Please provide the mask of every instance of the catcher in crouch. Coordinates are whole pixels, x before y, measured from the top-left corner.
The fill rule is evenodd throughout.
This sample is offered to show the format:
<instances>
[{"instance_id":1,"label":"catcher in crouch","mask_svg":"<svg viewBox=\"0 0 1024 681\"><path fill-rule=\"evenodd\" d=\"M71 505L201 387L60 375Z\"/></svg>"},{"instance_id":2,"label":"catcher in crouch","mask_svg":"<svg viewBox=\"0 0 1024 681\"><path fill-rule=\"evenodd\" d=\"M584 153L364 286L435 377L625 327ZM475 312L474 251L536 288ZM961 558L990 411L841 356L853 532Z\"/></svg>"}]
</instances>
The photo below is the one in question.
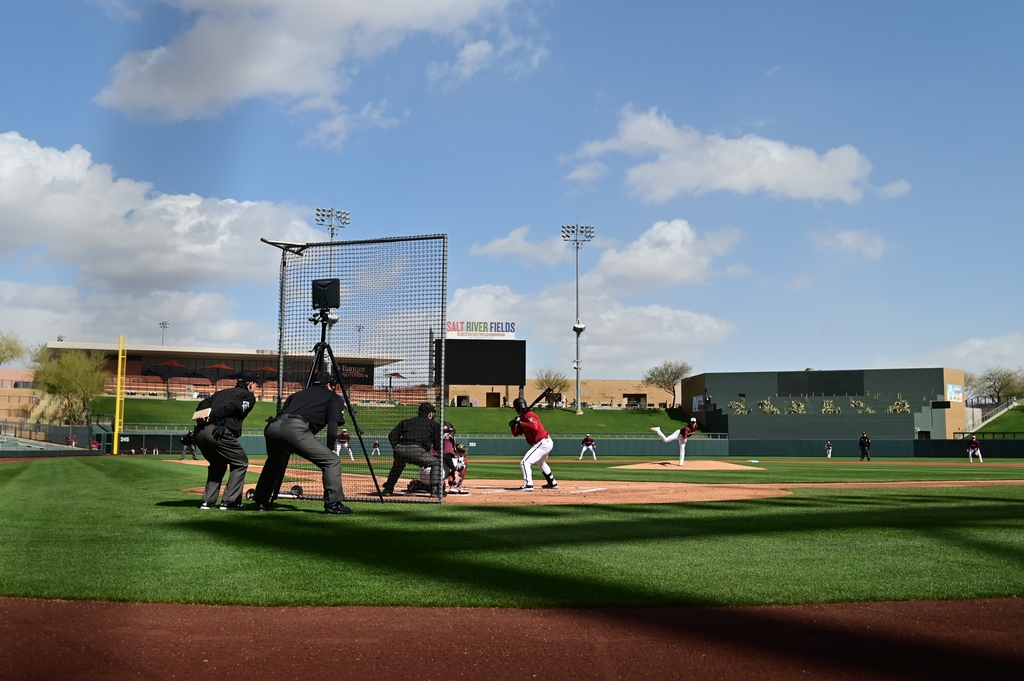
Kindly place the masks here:
<instances>
[{"instance_id":1,"label":"catcher in crouch","mask_svg":"<svg viewBox=\"0 0 1024 681\"><path fill-rule=\"evenodd\" d=\"M519 416L509 422L512 435L517 436L523 435L530 447L520 464L523 473L524 483L520 489L524 491L534 491L531 465L537 464L547 481L542 487L549 489L557 488L558 485L547 462L547 458L553 447L553 442L537 415L529 409L525 400L520 397L513 400L513 407Z\"/></svg>"}]
</instances>

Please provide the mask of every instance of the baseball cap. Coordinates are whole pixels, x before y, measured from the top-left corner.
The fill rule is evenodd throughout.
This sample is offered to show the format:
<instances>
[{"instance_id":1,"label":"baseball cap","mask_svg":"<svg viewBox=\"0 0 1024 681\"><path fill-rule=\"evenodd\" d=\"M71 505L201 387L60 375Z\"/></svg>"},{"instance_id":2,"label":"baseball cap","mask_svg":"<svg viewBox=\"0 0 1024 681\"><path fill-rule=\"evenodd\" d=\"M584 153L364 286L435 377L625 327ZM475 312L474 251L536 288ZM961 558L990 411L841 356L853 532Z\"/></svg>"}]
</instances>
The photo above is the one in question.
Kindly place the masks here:
<instances>
[{"instance_id":1,"label":"baseball cap","mask_svg":"<svg viewBox=\"0 0 1024 681\"><path fill-rule=\"evenodd\" d=\"M691 417L690 422L695 422L698 420L694 417Z\"/></svg>"},{"instance_id":2,"label":"baseball cap","mask_svg":"<svg viewBox=\"0 0 1024 681\"><path fill-rule=\"evenodd\" d=\"M330 384L335 382L333 376L329 372L325 371L320 371L315 375L313 380L313 384L326 385Z\"/></svg>"},{"instance_id":3,"label":"baseball cap","mask_svg":"<svg viewBox=\"0 0 1024 681\"><path fill-rule=\"evenodd\" d=\"M257 382L261 376L258 372L250 371L243 371L238 373L237 378L237 385L247 385L250 383Z\"/></svg>"}]
</instances>

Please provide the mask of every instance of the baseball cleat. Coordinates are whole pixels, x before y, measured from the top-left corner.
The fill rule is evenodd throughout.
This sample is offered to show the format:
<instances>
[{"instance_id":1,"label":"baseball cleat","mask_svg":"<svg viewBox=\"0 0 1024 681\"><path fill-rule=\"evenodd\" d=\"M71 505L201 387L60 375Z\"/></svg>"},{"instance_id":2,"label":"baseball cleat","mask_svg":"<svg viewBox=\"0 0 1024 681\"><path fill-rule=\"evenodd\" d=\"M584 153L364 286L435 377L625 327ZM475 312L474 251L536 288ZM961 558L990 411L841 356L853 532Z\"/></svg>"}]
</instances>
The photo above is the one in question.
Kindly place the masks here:
<instances>
[{"instance_id":1,"label":"baseball cleat","mask_svg":"<svg viewBox=\"0 0 1024 681\"><path fill-rule=\"evenodd\" d=\"M211 505L205 502L203 502L199 508L202 510L209 510L213 507Z\"/></svg>"},{"instance_id":2,"label":"baseball cleat","mask_svg":"<svg viewBox=\"0 0 1024 681\"><path fill-rule=\"evenodd\" d=\"M340 502L336 502L334 503L326 504L324 511L327 514L352 514L354 510Z\"/></svg>"},{"instance_id":3,"label":"baseball cleat","mask_svg":"<svg viewBox=\"0 0 1024 681\"><path fill-rule=\"evenodd\" d=\"M534 486L532 484L528 483L524 483L519 489L519 491L532 491L534 490Z\"/></svg>"},{"instance_id":4,"label":"baseball cleat","mask_svg":"<svg viewBox=\"0 0 1024 681\"><path fill-rule=\"evenodd\" d=\"M219 507L221 511L228 510L246 510L246 506L241 501L237 502L223 504Z\"/></svg>"},{"instance_id":5,"label":"baseball cleat","mask_svg":"<svg viewBox=\"0 0 1024 681\"><path fill-rule=\"evenodd\" d=\"M554 489L558 487L558 485L557 481L552 481L549 483L545 483L547 484L542 485L542 488L549 489Z\"/></svg>"}]
</instances>

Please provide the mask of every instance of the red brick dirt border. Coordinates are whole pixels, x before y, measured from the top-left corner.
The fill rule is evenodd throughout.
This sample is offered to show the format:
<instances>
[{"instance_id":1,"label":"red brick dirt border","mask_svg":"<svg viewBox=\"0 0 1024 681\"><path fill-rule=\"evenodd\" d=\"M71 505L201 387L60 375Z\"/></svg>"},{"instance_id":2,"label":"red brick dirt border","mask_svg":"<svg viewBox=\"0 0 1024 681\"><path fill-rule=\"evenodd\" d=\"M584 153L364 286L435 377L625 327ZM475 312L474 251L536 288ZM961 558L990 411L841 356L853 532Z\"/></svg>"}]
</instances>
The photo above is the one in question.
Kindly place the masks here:
<instances>
[{"instance_id":1,"label":"red brick dirt border","mask_svg":"<svg viewBox=\"0 0 1024 681\"><path fill-rule=\"evenodd\" d=\"M122 603L0 598L0 677L4 679L241 679L314 681L392 677L404 679L772 679L812 678L845 679L1018 679L1024 677L1024 598L725 608L648 608L544 610L380 607L265 607Z\"/></svg>"}]
</instances>

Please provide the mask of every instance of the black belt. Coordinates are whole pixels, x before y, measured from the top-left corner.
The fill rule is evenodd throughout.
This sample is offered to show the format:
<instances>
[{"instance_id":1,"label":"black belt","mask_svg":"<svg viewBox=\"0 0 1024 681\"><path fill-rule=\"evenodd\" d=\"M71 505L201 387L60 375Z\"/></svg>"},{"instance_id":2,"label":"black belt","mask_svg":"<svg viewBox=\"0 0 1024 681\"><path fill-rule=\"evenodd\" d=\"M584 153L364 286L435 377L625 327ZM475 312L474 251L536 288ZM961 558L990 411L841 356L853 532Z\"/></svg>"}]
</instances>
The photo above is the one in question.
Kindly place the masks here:
<instances>
[{"instance_id":1,"label":"black belt","mask_svg":"<svg viewBox=\"0 0 1024 681\"><path fill-rule=\"evenodd\" d=\"M298 419L304 422L309 426L309 422L306 417L296 414L282 414L277 418L284 419L291 418Z\"/></svg>"}]
</instances>

